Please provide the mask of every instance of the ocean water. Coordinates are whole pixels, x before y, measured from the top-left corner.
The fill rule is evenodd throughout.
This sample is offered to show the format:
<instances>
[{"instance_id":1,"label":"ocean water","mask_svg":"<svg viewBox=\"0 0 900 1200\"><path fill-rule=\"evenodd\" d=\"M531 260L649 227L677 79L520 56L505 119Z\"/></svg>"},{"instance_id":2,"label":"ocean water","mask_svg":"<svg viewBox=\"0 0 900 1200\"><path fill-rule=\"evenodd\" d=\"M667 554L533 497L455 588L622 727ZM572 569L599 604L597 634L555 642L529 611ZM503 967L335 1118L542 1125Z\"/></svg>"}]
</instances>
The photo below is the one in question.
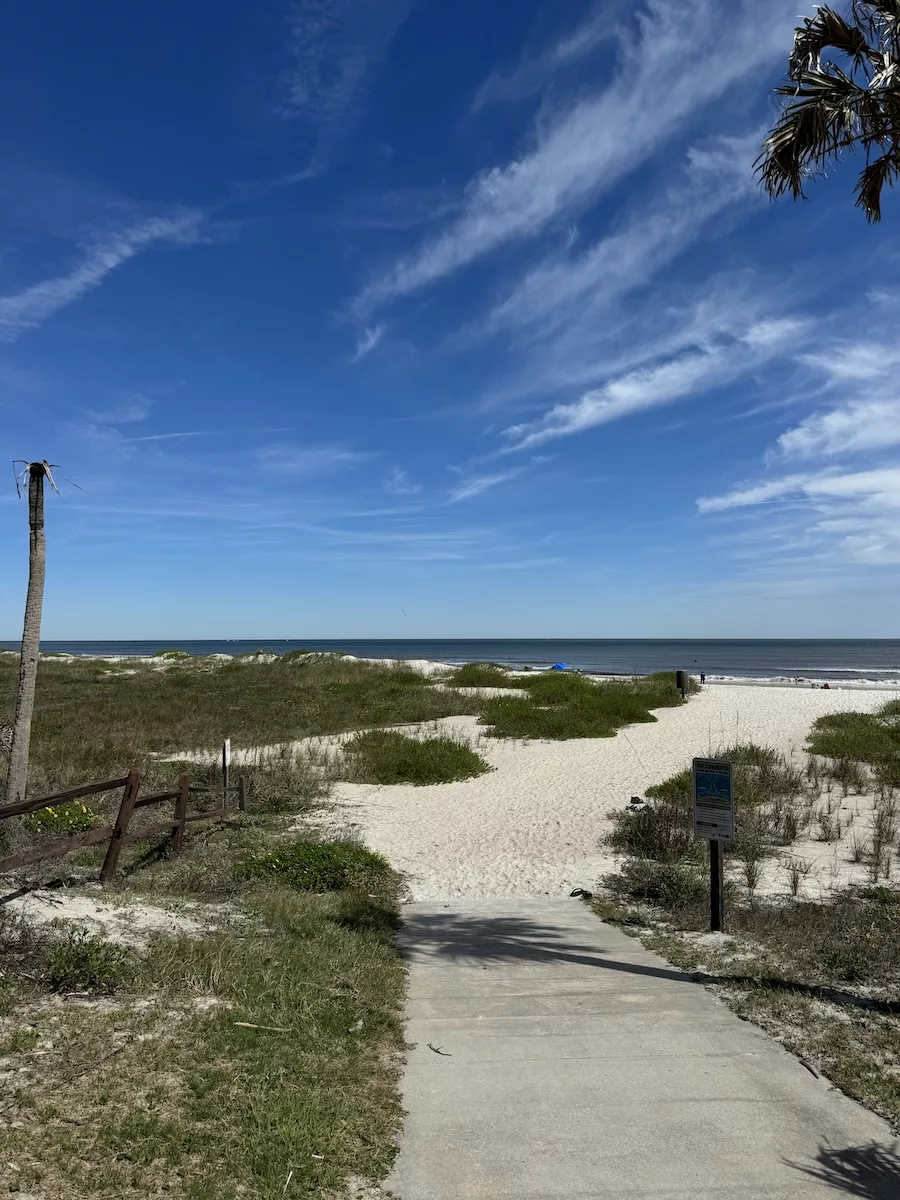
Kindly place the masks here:
<instances>
[{"instance_id":1,"label":"ocean water","mask_svg":"<svg viewBox=\"0 0 900 1200\"><path fill-rule=\"evenodd\" d=\"M84 655L151 655L163 649L178 648L199 656L214 653L241 654L259 650L281 653L301 648L343 652L366 658L413 658L447 662L492 661L516 667L544 667L560 662L593 674L644 674L659 670L683 669L713 677L869 681L900 686L900 640L812 640L506 639L347 639L327 640L289 639L121 641L43 641L42 651ZM0 642L1 649L19 650L17 642Z\"/></svg>"}]
</instances>

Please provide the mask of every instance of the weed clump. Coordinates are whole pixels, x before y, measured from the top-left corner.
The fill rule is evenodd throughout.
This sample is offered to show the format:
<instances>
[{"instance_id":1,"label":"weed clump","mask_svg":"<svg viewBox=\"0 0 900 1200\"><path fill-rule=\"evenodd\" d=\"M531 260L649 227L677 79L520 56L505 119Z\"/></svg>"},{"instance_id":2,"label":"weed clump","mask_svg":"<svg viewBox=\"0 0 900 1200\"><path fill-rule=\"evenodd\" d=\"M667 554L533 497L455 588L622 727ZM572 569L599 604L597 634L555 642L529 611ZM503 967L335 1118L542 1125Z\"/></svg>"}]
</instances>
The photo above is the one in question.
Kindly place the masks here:
<instances>
[{"instance_id":1,"label":"weed clump","mask_svg":"<svg viewBox=\"0 0 900 1200\"><path fill-rule=\"evenodd\" d=\"M416 739L396 731L376 730L357 734L345 744L344 751L349 777L355 781L383 784L411 783L419 786L465 780L485 773L491 769L488 763L464 743L448 737Z\"/></svg>"},{"instance_id":2,"label":"weed clump","mask_svg":"<svg viewBox=\"0 0 900 1200\"><path fill-rule=\"evenodd\" d=\"M651 709L679 705L684 702L675 687L675 673L662 673L628 681L595 682L577 673L547 672L518 682L529 694L527 698L496 698L487 702L482 711L482 723L491 726L490 733L497 737L563 739L613 736L619 727L631 724L656 721Z\"/></svg>"},{"instance_id":3,"label":"weed clump","mask_svg":"<svg viewBox=\"0 0 900 1200\"><path fill-rule=\"evenodd\" d=\"M27 817L25 823L29 831L40 836L48 835L63 836L89 831L99 827L101 823L96 813L88 806L76 800L65 804L45 808Z\"/></svg>"},{"instance_id":4,"label":"weed clump","mask_svg":"<svg viewBox=\"0 0 900 1200\"><path fill-rule=\"evenodd\" d=\"M130 982L134 974L134 963L128 950L104 938L96 936L83 927L74 927L48 942L45 949L47 982L51 990L63 993L109 994L120 990Z\"/></svg>"},{"instance_id":5,"label":"weed clump","mask_svg":"<svg viewBox=\"0 0 900 1200\"><path fill-rule=\"evenodd\" d=\"M320 893L348 890L377 893L393 883L394 874L386 859L355 842L316 842L300 840L284 844L268 853L254 857L238 865L235 872L244 879L268 879L281 882L298 891Z\"/></svg>"},{"instance_id":6,"label":"weed clump","mask_svg":"<svg viewBox=\"0 0 900 1200\"><path fill-rule=\"evenodd\" d=\"M519 688L523 686L521 680L509 674L507 670L500 665L492 662L471 662L457 668L449 678L450 684L455 687L482 687Z\"/></svg>"}]
</instances>

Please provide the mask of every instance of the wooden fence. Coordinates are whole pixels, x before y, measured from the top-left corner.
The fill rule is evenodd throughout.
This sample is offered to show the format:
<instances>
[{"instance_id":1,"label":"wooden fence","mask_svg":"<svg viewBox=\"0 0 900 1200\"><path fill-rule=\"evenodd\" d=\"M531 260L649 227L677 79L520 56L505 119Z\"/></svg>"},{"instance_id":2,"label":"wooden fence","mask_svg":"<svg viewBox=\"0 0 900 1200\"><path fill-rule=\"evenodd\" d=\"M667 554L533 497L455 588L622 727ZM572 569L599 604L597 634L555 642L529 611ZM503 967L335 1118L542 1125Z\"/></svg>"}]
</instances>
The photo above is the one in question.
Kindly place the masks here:
<instances>
[{"instance_id":1,"label":"wooden fence","mask_svg":"<svg viewBox=\"0 0 900 1200\"><path fill-rule=\"evenodd\" d=\"M170 835L170 852L177 854L182 849L185 825L195 821L225 819L228 814L228 794L237 793L238 811L246 810L246 784L242 777L234 787L226 785L221 792L221 807L189 813L188 806L192 795L213 793L214 789L191 783L188 775L182 775L175 790L145 796L140 795L141 773L133 768L125 777L80 786L54 795L31 799L0 807L0 820L28 814L96 794L123 789L122 799L113 825L47 841L29 850L0 859L0 874L16 869L63 856L74 850L109 842L99 880L107 882L114 877L123 845ZM141 808L174 801L174 809L171 819L130 832L129 828L134 812Z\"/></svg>"}]
</instances>

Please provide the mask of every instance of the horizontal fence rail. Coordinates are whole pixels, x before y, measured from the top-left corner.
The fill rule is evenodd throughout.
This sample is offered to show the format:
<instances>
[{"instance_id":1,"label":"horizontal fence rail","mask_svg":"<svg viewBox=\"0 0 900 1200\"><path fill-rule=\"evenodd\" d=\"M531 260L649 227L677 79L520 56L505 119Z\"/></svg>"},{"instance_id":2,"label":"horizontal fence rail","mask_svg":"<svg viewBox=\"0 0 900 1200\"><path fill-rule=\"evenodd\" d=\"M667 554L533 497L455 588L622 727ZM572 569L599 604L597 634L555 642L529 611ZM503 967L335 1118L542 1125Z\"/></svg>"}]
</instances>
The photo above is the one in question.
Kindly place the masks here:
<instances>
[{"instance_id":1,"label":"horizontal fence rail","mask_svg":"<svg viewBox=\"0 0 900 1200\"><path fill-rule=\"evenodd\" d=\"M125 777L87 784L48 796L30 799L0 807L0 820L31 814L84 797L122 789L122 797L115 821L112 825L46 841L32 848L0 859L0 874L63 856L75 850L107 843L107 849L100 875L101 882L107 883L116 875L122 846L169 835L171 853L176 854L183 848L184 829L187 824L199 821L221 821L229 819L228 796L236 793L238 812L246 812L247 791L245 778L240 777L236 785L214 788L192 783L187 775L181 775L177 789L140 797L141 773L133 768ZM131 831L129 827L135 810L174 801L174 810L170 820ZM191 798L202 794L218 796L220 802L218 808L191 813L187 811Z\"/></svg>"}]
</instances>

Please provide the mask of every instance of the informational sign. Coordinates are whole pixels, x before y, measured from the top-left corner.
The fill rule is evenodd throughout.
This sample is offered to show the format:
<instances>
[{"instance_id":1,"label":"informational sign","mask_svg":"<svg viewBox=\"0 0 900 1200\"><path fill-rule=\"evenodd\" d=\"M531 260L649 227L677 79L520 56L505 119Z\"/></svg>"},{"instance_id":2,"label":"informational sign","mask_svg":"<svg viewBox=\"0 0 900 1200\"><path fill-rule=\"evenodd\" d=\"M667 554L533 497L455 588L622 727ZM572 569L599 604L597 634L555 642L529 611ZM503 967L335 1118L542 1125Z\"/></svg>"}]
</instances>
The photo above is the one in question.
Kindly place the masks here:
<instances>
[{"instance_id":1,"label":"informational sign","mask_svg":"<svg viewBox=\"0 0 900 1200\"><path fill-rule=\"evenodd\" d=\"M693 763L694 825L695 836L711 841L731 841L734 836L734 811L732 765L730 761L714 759L694 758Z\"/></svg>"}]
</instances>

